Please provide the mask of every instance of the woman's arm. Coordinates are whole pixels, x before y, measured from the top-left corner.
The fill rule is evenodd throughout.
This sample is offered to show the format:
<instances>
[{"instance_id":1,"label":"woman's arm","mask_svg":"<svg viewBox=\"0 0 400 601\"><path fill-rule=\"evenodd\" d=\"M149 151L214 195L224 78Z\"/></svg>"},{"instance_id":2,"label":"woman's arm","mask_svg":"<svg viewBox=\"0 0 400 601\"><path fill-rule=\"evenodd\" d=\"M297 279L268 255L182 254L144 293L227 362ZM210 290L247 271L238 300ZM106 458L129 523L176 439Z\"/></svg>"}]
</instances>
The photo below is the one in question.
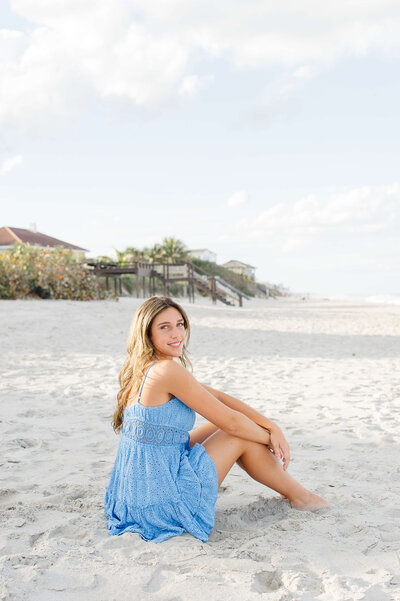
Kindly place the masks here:
<instances>
[{"instance_id":1,"label":"woman's arm","mask_svg":"<svg viewBox=\"0 0 400 601\"><path fill-rule=\"evenodd\" d=\"M244 414L231 408L219 400L196 380L184 367L171 360L163 360L156 363L152 371L153 378L157 378L167 392L175 396L188 406L226 432L237 437L269 445L271 444L271 437L268 431L258 425Z\"/></svg>"},{"instance_id":2,"label":"woman's arm","mask_svg":"<svg viewBox=\"0 0 400 601\"><path fill-rule=\"evenodd\" d=\"M221 391L219 391L205 384L201 384L207 391L228 407L245 415L254 422L264 428L267 428L271 433L271 438L269 446L274 453L279 459L283 459L283 465L285 470L288 467L290 459L290 451L289 446L279 426L248 405L244 402Z\"/></svg>"},{"instance_id":3,"label":"woman's arm","mask_svg":"<svg viewBox=\"0 0 400 601\"><path fill-rule=\"evenodd\" d=\"M248 417L253 421L259 425L272 431L280 429L279 426L242 401L221 391L219 391L205 384L201 383L203 387L220 401L229 407L240 412Z\"/></svg>"}]
</instances>

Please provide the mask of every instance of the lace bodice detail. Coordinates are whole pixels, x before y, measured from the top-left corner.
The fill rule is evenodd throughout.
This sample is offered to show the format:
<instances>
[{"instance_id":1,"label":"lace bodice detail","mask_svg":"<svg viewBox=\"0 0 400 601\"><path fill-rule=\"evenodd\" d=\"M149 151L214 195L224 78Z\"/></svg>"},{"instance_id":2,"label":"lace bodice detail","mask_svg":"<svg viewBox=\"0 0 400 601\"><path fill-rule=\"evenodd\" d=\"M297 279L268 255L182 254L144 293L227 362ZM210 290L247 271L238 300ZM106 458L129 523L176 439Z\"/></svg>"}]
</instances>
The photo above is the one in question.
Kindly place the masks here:
<instances>
[{"instance_id":1,"label":"lace bodice detail","mask_svg":"<svg viewBox=\"0 0 400 601\"><path fill-rule=\"evenodd\" d=\"M164 445L168 445L180 443L185 443L188 439L188 434L187 430L165 425L154 424L137 418L130 419L126 419L125 427L123 428L122 435L138 443Z\"/></svg>"}]
</instances>

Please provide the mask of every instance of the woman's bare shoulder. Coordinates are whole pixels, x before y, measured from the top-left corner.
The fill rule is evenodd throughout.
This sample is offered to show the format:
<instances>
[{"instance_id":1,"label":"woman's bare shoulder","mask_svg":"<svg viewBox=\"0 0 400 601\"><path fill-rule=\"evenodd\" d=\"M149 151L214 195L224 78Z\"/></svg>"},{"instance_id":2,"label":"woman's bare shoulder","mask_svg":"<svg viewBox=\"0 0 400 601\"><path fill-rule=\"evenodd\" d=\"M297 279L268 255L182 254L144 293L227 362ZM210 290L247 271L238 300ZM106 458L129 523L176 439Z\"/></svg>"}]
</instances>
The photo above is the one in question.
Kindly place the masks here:
<instances>
[{"instance_id":1,"label":"woman's bare shoulder","mask_svg":"<svg viewBox=\"0 0 400 601\"><path fill-rule=\"evenodd\" d=\"M153 368L153 373L161 377L178 377L189 373L183 365L173 360L164 359L157 361Z\"/></svg>"}]
</instances>

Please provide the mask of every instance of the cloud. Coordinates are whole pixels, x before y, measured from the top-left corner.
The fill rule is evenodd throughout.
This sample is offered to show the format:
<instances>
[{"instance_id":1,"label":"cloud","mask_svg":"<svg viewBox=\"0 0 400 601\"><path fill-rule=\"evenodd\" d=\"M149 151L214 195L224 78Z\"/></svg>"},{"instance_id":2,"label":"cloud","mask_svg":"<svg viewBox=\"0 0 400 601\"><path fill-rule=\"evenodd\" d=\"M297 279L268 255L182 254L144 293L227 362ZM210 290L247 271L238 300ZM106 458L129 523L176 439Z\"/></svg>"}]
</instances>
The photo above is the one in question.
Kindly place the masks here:
<instances>
[{"instance_id":1,"label":"cloud","mask_svg":"<svg viewBox=\"0 0 400 601\"><path fill-rule=\"evenodd\" d=\"M0 121L33 121L37 114L48 116L70 113L80 109L89 95L93 94L103 97L120 97L128 99L138 106L151 106L177 94L187 74L189 47L178 37L162 31L156 31L132 18L128 10L128 4L122 0L87 0L83 3L45 0L35 3L25 0L14 0L13 8L32 22L32 30L24 32L2 31L0 38L2 54L0 61Z\"/></svg>"},{"instance_id":2,"label":"cloud","mask_svg":"<svg viewBox=\"0 0 400 601\"><path fill-rule=\"evenodd\" d=\"M247 202L248 200L248 193L244 190L243 190L233 193L227 202L227 206L231 207L235 207L243 204Z\"/></svg>"},{"instance_id":3,"label":"cloud","mask_svg":"<svg viewBox=\"0 0 400 601\"><path fill-rule=\"evenodd\" d=\"M4 160L0 168L0 175L5 175L17 166L22 162L22 155L18 155Z\"/></svg>"},{"instance_id":4,"label":"cloud","mask_svg":"<svg viewBox=\"0 0 400 601\"><path fill-rule=\"evenodd\" d=\"M176 90L184 75L188 57L186 48L178 41L167 35L154 35L141 25L132 24L119 41L115 40L111 48L107 52L99 52L96 56L92 55L83 61L83 68L90 77L97 91L104 96L122 96L130 99L139 105L146 105L169 96L171 92Z\"/></svg>"},{"instance_id":5,"label":"cloud","mask_svg":"<svg viewBox=\"0 0 400 601\"><path fill-rule=\"evenodd\" d=\"M199 87L199 77L196 75L189 75L184 78L180 87L178 93L184 96L189 95L195 94Z\"/></svg>"},{"instance_id":6,"label":"cloud","mask_svg":"<svg viewBox=\"0 0 400 601\"><path fill-rule=\"evenodd\" d=\"M312 67L309 65L303 65L295 70L293 73L293 77L299 79L306 79L311 77L314 75L314 71Z\"/></svg>"},{"instance_id":7,"label":"cloud","mask_svg":"<svg viewBox=\"0 0 400 601\"><path fill-rule=\"evenodd\" d=\"M264 125L270 123L277 115L289 112L293 105L293 98L304 86L308 79L316 76L318 70L308 65L303 65L293 70L284 72L273 80L264 88L257 106L250 111L244 114L240 121L240 125L251 125L255 126Z\"/></svg>"},{"instance_id":8,"label":"cloud","mask_svg":"<svg viewBox=\"0 0 400 601\"><path fill-rule=\"evenodd\" d=\"M222 0L216 5L209 0L200 3L196 0L54 0L11 0L12 9L31 23L24 31L0 30L0 122L34 120L37 115L68 114L79 108L92 93L101 97L122 97L139 106L152 107L179 96L191 97L199 91L202 78L195 71L218 56L238 69L280 67L284 73L264 91L262 118L273 115L281 102L293 95L303 83L333 61L343 56L358 56L377 51L396 57L400 49L400 18L395 0L337 0L334 6L321 5L319 0L282 0L278 3L251 1L244 3Z\"/></svg>"},{"instance_id":9,"label":"cloud","mask_svg":"<svg viewBox=\"0 0 400 601\"><path fill-rule=\"evenodd\" d=\"M327 196L312 194L293 203L278 203L260 213L252 220L241 220L237 225L237 230L249 240L266 241L272 245L279 244L283 252L291 252L309 245L318 237L324 235L342 233L366 235L385 230L389 230L397 223L400 227L400 183L395 183L381 188L362 187Z\"/></svg>"},{"instance_id":10,"label":"cloud","mask_svg":"<svg viewBox=\"0 0 400 601\"><path fill-rule=\"evenodd\" d=\"M199 15L197 31L200 43L213 54L230 57L233 63L240 68L252 68L275 65L289 67L311 62L328 63L346 55L364 55L373 50L379 50L391 54L397 54L400 45L399 34L399 17L395 0L370 0L366 2L355 0L350 3L345 0L336 0L334 8L321 3L317 0L283 0L279 3L252 1L245 3L237 3L233 6L221 0L218 11L211 11L213 18L207 21Z\"/></svg>"},{"instance_id":11,"label":"cloud","mask_svg":"<svg viewBox=\"0 0 400 601\"><path fill-rule=\"evenodd\" d=\"M301 249L307 246L308 245L308 241L305 237L301 238L289 237L284 240L282 244L281 249L284 253L290 253Z\"/></svg>"},{"instance_id":12,"label":"cloud","mask_svg":"<svg viewBox=\"0 0 400 601\"><path fill-rule=\"evenodd\" d=\"M189 75L184 77L182 82L178 90L178 94L182 96L192 96L196 94L214 80L214 77L212 76L199 77L198 75Z\"/></svg>"}]
</instances>

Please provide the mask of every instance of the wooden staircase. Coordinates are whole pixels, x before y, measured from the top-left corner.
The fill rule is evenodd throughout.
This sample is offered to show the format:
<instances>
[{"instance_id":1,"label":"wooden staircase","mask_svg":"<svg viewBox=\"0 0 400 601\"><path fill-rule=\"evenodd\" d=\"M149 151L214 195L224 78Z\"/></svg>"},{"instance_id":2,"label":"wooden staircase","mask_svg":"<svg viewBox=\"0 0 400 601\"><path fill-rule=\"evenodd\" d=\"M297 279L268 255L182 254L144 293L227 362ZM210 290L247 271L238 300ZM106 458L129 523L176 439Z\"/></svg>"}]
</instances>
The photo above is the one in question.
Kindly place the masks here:
<instances>
[{"instance_id":1,"label":"wooden staircase","mask_svg":"<svg viewBox=\"0 0 400 601\"><path fill-rule=\"evenodd\" d=\"M223 303L227 305L234 306L234 303L228 299L220 292L216 286L213 286L213 281L206 281L198 277L194 277L194 284L198 290L207 294L215 301L218 300Z\"/></svg>"},{"instance_id":2,"label":"wooden staircase","mask_svg":"<svg viewBox=\"0 0 400 601\"><path fill-rule=\"evenodd\" d=\"M140 297L142 288L142 296L147 296L146 289L146 277L148 281L148 296L155 294L155 279L162 282L165 295L169 294L169 285L174 282L187 282L189 291L189 297L194 303L194 289L211 297L214 303L219 301L229 306L235 306L235 300L241 307L243 297L251 298L218 276L212 276L197 266L190 262L178 264L156 264L144 262L124 263L104 263L88 262L87 265L95 275L105 277L107 289L109 289L109 278L114 279L115 294L122 293L122 283L121 276L127 274L136 276L136 295Z\"/></svg>"}]
</instances>

